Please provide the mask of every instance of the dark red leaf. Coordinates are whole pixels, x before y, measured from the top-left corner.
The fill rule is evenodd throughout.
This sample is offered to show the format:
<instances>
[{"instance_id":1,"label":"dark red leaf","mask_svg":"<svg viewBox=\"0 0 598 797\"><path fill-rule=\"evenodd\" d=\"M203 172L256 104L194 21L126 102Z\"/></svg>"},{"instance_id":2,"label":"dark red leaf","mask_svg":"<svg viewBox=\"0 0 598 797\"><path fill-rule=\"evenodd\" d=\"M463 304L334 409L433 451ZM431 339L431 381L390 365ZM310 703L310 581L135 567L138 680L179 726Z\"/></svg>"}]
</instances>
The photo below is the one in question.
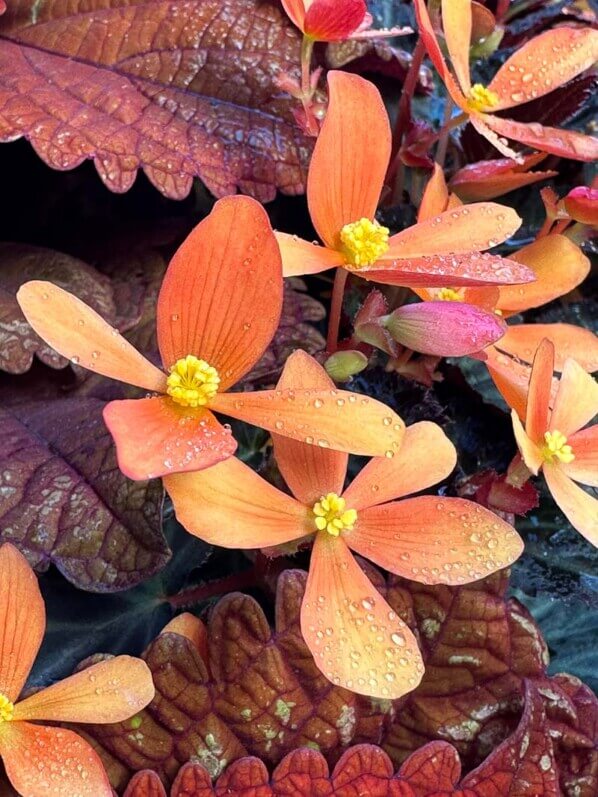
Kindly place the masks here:
<instances>
[{"instance_id":1,"label":"dark red leaf","mask_svg":"<svg viewBox=\"0 0 598 797\"><path fill-rule=\"evenodd\" d=\"M264 201L272 199L277 189L293 194L303 190L310 144L293 123L293 101L277 89L272 78L281 72L298 74L300 37L278 4L252 0L204 0L199 4L176 0L168 5L155 0L142 4L116 1L93 8L79 0L69 5L27 0L19 4L11 3L0 21L0 139L6 142L25 135L48 166L68 170L92 158L103 181L112 191L128 191L140 167L164 195L180 199L188 194L197 175L217 197L242 190Z\"/></svg>"},{"instance_id":2,"label":"dark red leaf","mask_svg":"<svg viewBox=\"0 0 598 797\"><path fill-rule=\"evenodd\" d=\"M162 487L159 481L132 482L124 477L117 466L113 442L102 418L103 402L92 399L69 398L51 402L19 403L9 408L0 408L0 516L1 540L15 543L37 570L44 570L52 563L76 586L90 591L111 592L128 588L160 570L168 560L170 552L161 530Z\"/></svg>"},{"instance_id":3,"label":"dark red leaf","mask_svg":"<svg viewBox=\"0 0 598 797\"><path fill-rule=\"evenodd\" d=\"M149 770L145 770L136 774L131 780L127 788L124 793L123 797L167 797L165 790L159 777L153 772Z\"/></svg>"}]
</instances>

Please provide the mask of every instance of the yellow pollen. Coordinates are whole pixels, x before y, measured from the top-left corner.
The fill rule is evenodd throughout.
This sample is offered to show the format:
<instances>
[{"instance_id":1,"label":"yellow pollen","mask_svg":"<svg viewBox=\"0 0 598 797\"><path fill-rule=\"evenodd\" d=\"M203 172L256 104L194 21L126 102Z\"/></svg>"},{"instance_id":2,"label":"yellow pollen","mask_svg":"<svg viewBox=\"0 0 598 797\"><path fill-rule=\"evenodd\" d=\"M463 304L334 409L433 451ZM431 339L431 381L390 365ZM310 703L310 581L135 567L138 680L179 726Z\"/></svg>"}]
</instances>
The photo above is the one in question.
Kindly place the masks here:
<instances>
[{"instance_id":1,"label":"yellow pollen","mask_svg":"<svg viewBox=\"0 0 598 797\"><path fill-rule=\"evenodd\" d=\"M220 380L217 370L204 360L188 354L186 357L178 360L170 369L170 374L167 379L167 393L177 403L186 407L197 407L206 405L210 399L214 397L218 391Z\"/></svg>"},{"instance_id":2,"label":"yellow pollen","mask_svg":"<svg viewBox=\"0 0 598 797\"><path fill-rule=\"evenodd\" d=\"M353 509L346 509L345 499L339 496L335 493L331 492L321 498L313 507L314 519L316 528L320 531L326 531L333 536L337 537L344 530L351 530L357 519L357 512Z\"/></svg>"},{"instance_id":3,"label":"yellow pollen","mask_svg":"<svg viewBox=\"0 0 598 797\"><path fill-rule=\"evenodd\" d=\"M348 263L356 268L372 265L388 250L389 229L365 217L355 222L345 225L340 232L340 236Z\"/></svg>"},{"instance_id":4,"label":"yellow pollen","mask_svg":"<svg viewBox=\"0 0 598 797\"><path fill-rule=\"evenodd\" d=\"M448 301L463 302L463 297L458 289L450 288L440 288L437 293L437 299L441 301Z\"/></svg>"},{"instance_id":5,"label":"yellow pollen","mask_svg":"<svg viewBox=\"0 0 598 797\"><path fill-rule=\"evenodd\" d=\"M467 104L470 110L475 111L482 112L486 110L491 109L497 106L499 102L499 96L478 82L471 87Z\"/></svg>"},{"instance_id":6,"label":"yellow pollen","mask_svg":"<svg viewBox=\"0 0 598 797\"><path fill-rule=\"evenodd\" d=\"M549 463L553 462L555 458L561 462L567 464L576 459L571 446L567 444L567 438L557 430L551 431L547 431L544 435L545 444L541 451L544 461Z\"/></svg>"},{"instance_id":7,"label":"yellow pollen","mask_svg":"<svg viewBox=\"0 0 598 797\"><path fill-rule=\"evenodd\" d=\"M10 721L13 719L14 711L14 705L4 694L0 693L0 722Z\"/></svg>"}]
</instances>

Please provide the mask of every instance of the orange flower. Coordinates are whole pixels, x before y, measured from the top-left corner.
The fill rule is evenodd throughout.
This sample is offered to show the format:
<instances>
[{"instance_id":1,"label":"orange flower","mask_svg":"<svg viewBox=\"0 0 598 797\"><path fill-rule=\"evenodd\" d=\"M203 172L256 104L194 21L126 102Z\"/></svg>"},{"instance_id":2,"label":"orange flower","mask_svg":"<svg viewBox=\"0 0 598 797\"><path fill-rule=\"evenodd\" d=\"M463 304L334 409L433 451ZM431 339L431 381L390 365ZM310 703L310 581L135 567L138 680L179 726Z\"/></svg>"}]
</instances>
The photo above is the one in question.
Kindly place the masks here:
<instances>
[{"instance_id":1,"label":"orange flower","mask_svg":"<svg viewBox=\"0 0 598 797\"><path fill-rule=\"evenodd\" d=\"M170 475L164 480L179 520L188 531L211 543L234 548L272 547L293 541L314 539L309 576L301 614L302 633L320 670L334 683L362 694L383 698L397 698L418 686L424 668L414 635L373 586L353 556L352 551L401 576L429 584L459 584L473 581L512 563L522 552L522 542L513 528L483 507L463 499L428 496L394 500L427 488L445 478L455 468L456 451L437 424L422 422L407 428L402 446L394 458L373 458L345 491L348 455L304 445L277 435L273 435L276 461L294 497L280 491L234 457L200 473ZM322 367L299 350L287 362L278 387L287 389L303 380L308 369L310 383L323 387L332 384Z\"/></svg>"},{"instance_id":2,"label":"orange flower","mask_svg":"<svg viewBox=\"0 0 598 797\"><path fill-rule=\"evenodd\" d=\"M552 402L552 386L555 357L554 345L545 338L539 345L534 360L528 389L524 428L515 409L511 410L514 432L521 455L528 469L536 475L542 470L548 487L555 501L574 527L594 545L598 547L598 501L583 490L575 482L598 488L598 425L584 428L598 412L598 384L574 359L567 359Z\"/></svg>"},{"instance_id":3,"label":"orange flower","mask_svg":"<svg viewBox=\"0 0 598 797\"><path fill-rule=\"evenodd\" d=\"M87 668L66 679L17 702L39 649L45 631L45 608L36 577L24 557L11 544L4 544L0 549L0 753L8 777L17 792L27 797L112 797L113 793L100 759L90 745L71 730L35 724L40 720L69 723L112 723L124 721L143 709L155 697L151 672L142 660L126 656L118 656Z\"/></svg>"},{"instance_id":4,"label":"orange flower","mask_svg":"<svg viewBox=\"0 0 598 797\"><path fill-rule=\"evenodd\" d=\"M284 233L275 233L281 249L284 276L314 273L338 266L380 283L410 286L473 285L519 283L534 279L528 269L503 258L480 252L504 241L519 228L521 220L512 209L492 203L479 203L451 210L392 236L387 228L377 223L374 218L390 156L391 138L389 122L380 94L373 84L355 75L332 71L328 73L329 107L310 162L307 186L307 196L311 219L325 246L319 246Z\"/></svg>"},{"instance_id":5,"label":"orange flower","mask_svg":"<svg viewBox=\"0 0 598 797\"><path fill-rule=\"evenodd\" d=\"M397 28L377 30L371 30L372 18L368 12L365 0L282 0L283 7L291 20L302 32L306 36L315 41L340 41L348 39L374 38L394 36L412 32L411 28Z\"/></svg>"},{"instance_id":6,"label":"orange flower","mask_svg":"<svg viewBox=\"0 0 598 797\"><path fill-rule=\"evenodd\" d=\"M499 116L494 113L520 105L547 94L569 81L593 65L598 58L598 32L590 28L560 27L545 32L533 38L516 51L500 68L488 86L471 83L469 56L472 22L471 0L442 0L442 14L443 30L454 73L448 69L428 13L425 0L414 0L420 35L431 59L446 86L452 100L464 113L477 132L486 138L505 156L518 160L522 158L503 141L506 137L543 151L578 160L592 161L598 157L598 139L576 132L543 126L537 122L523 123Z\"/></svg>"},{"instance_id":7,"label":"orange flower","mask_svg":"<svg viewBox=\"0 0 598 797\"><path fill-rule=\"evenodd\" d=\"M225 392L253 367L271 341L280 317L283 289L280 254L265 211L255 200L239 196L219 200L211 213L191 233L173 257L165 276L157 304L158 344L167 374L155 367L89 307L64 290L44 281L26 282L17 296L27 320L40 336L63 355L91 370L163 395L135 400L113 401L104 409L104 419L115 440L120 469L132 479L148 479L168 473L204 469L232 455L237 443L213 415L213 410L309 443L369 455L383 455L398 448L403 427L401 420L382 403L372 400L366 404L351 393L339 393L346 401L342 408L332 399L330 390L318 391L305 384L292 391ZM388 427L383 423L389 416L393 421Z\"/></svg>"}]
</instances>

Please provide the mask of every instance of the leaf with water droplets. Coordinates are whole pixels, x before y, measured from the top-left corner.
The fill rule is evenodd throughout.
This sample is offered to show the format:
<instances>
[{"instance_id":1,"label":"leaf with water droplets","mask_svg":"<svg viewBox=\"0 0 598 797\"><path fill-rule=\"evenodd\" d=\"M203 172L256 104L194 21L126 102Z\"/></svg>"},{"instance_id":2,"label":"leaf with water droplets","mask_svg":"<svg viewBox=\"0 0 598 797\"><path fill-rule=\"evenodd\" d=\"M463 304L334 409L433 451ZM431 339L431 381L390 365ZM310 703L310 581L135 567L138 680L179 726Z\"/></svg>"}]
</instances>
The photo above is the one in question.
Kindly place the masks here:
<instances>
[{"instance_id":1,"label":"leaf with water droplets","mask_svg":"<svg viewBox=\"0 0 598 797\"><path fill-rule=\"evenodd\" d=\"M170 552L161 531L162 488L159 482L130 483L119 471L111 437L102 420L103 403L94 399L69 398L50 402L22 403L0 410L0 515L3 541L12 541L28 558L32 565L43 571L51 562L75 585L91 591L112 592L130 587L158 571L168 560Z\"/></svg>"},{"instance_id":2,"label":"leaf with water droplets","mask_svg":"<svg viewBox=\"0 0 598 797\"><path fill-rule=\"evenodd\" d=\"M92 158L103 182L114 192L129 190L140 167L160 191L173 199L187 196L195 176L199 176L213 193L220 196L242 190L264 201L272 199L277 189L294 194L303 189L309 142L296 127L292 114L293 100L276 88L274 79L280 72L297 73L301 37L277 5L250 0L205 0L201 4L180 0L167 4L154 0L145 4L113 2L95 9L79 1L67 8L53 2L38 3L30 0L24 5L11 5L0 21L0 139L7 142L24 135L49 166L68 170Z\"/></svg>"}]
</instances>

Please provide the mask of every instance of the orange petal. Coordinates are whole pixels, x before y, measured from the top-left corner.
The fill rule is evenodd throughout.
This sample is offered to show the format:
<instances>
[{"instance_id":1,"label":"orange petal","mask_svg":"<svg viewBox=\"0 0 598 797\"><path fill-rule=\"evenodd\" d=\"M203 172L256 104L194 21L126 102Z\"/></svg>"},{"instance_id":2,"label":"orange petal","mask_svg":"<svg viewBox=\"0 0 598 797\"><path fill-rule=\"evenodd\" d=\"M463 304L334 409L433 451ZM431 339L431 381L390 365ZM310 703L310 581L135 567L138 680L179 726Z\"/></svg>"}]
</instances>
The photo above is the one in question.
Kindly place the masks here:
<instances>
[{"instance_id":1,"label":"orange petal","mask_svg":"<svg viewBox=\"0 0 598 797\"><path fill-rule=\"evenodd\" d=\"M550 235L539 239L515 253L510 255L510 259L527 266L533 270L537 280L522 286L505 286L500 288L500 296L498 306L505 314L511 314L543 305L571 291L587 277L590 269L590 261L576 245L563 235Z\"/></svg>"},{"instance_id":2,"label":"orange petal","mask_svg":"<svg viewBox=\"0 0 598 797\"><path fill-rule=\"evenodd\" d=\"M544 434L548 429L548 421L554 366L554 345L547 339L543 339L535 354L530 377L526 410L526 431L531 441L537 443L543 439Z\"/></svg>"},{"instance_id":3,"label":"orange petal","mask_svg":"<svg viewBox=\"0 0 598 797\"><path fill-rule=\"evenodd\" d=\"M73 362L98 373L151 391L164 392L166 385L166 376L144 357L94 310L70 293L48 282L40 281L29 281L18 290L17 298L23 312L34 331L59 353Z\"/></svg>"},{"instance_id":4,"label":"orange petal","mask_svg":"<svg viewBox=\"0 0 598 797\"><path fill-rule=\"evenodd\" d=\"M198 470L209 467L234 454L237 445L229 430L222 426L209 410L188 408L178 405L167 396L134 400L113 401L105 406L103 413L105 422L115 441L119 468L129 478L137 480L156 478L168 473Z\"/></svg>"},{"instance_id":5,"label":"orange petal","mask_svg":"<svg viewBox=\"0 0 598 797\"><path fill-rule=\"evenodd\" d=\"M419 258L386 260L381 258L372 268L364 267L359 270L359 275L365 279L385 284L432 288L437 287L448 287L496 285L515 283L526 283L534 278L531 270L510 260L487 253L471 252L464 254L433 255Z\"/></svg>"},{"instance_id":6,"label":"orange petal","mask_svg":"<svg viewBox=\"0 0 598 797\"><path fill-rule=\"evenodd\" d=\"M8 778L17 792L26 797L75 797L112 797L113 792L101 761L90 745L74 732L61 728L40 726L22 722L10 723L9 731L0 734L0 751Z\"/></svg>"},{"instance_id":7,"label":"orange petal","mask_svg":"<svg viewBox=\"0 0 598 797\"><path fill-rule=\"evenodd\" d=\"M526 465L534 475L538 474L544 463L540 450L537 445L527 434L521 422L517 412L514 408L511 412L514 434L521 455Z\"/></svg>"},{"instance_id":8,"label":"orange petal","mask_svg":"<svg viewBox=\"0 0 598 797\"><path fill-rule=\"evenodd\" d=\"M511 147L507 143L506 139L493 130L491 126L493 118L490 114L482 114L470 113L469 120L474 129L482 136L488 140L502 155L513 160L517 164L523 165L524 161L524 156L517 152Z\"/></svg>"},{"instance_id":9,"label":"orange petal","mask_svg":"<svg viewBox=\"0 0 598 797\"><path fill-rule=\"evenodd\" d=\"M563 157L581 161L592 162L598 158L598 138L573 131L543 126L535 122L525 123L487 114L484 114L483 118L488 127L500 137L506 137L543 151ZM496 141L491 142L497 147Z\"/></svg>"},{"instance_id":10,"label":"orange petal","mask_svg":"<svg viewBox=\"0 0 598 797\"><path fill-rule=\"evenodd\" d=\"M304 0L282 0L282 4L285 11L293 23L302 31L304 31L304 24L306 9Z\"/></svg>"},{"instance_id":11,"label":"orange petal","mask_svg":"<svg viewBox=\"0 0 598 797\"><path fill-rule=\"evenodd\" d=\"M598 548L598 501L573 482L565 472L561 469L560 465L546 464L544 468L544 475L549 489L556 503L573 526L587 539Z\"/></svg>"},{"instance_id":12,"label":"orange petal","mask_svg":"<svg viewBox=\"0 0 598 797\"><path fill-rule=\"evenodd\" d=\"M343 538L350 548L395 574L427 584L461 584L477 580L509 565L519 557L523 550L523 542L514 529L494 513L479 505L461 498L440 498L436 496L423 496L364 509L360 513L354 529L344 534Z\"/></svg>"},{"instance_id":13,"label":"orange petal","mask_svg":"<svg viewBox=\"0 0 598 797\"><path fill-rule=\"evenodd\" d=\"M465 173L458 181L452 180L450 187L464 202L471 202L494 199L519 188L556 176L558 172L549 170L525 173L515 171L494 175L490 175L484 179L469 179ZM540 153L542 157L546 157L544 153Z\"/></svg>"},{"instance_id":14,"label":"orange petal","mask_svg":"<svg viewBox=\"0 0 598 797\"><path fill-rule=\"evenodd\" d=\"M457 459L456 450L441 428L435 423L424 421L412 425L406 428L401 448L394 458L375 458L369 461L348 487L343 496L346 500L347 507L358 510L418 492L434 485L446 478L454 469Z\"/></svg>"},{"instance_id":15,"label":"orange petal","mask_svg":"<svg viewBox=\"0 0 598 797\"><path fill-rule=\"evenodd\" d=\"M449 200L449 195L443 169L439 164L435 163L432 175L428 181L424 190L419 209L417 218L418 224L446 211Z\"/></svg>"},{"instance_id":16,"label":"orange petal","mask_svg":"<svg viewBox=\"0 0 598 797\"><path fill-rule=\"evenodd\" d=\"M437 255L478 252L498 245L514 234L521 225L521 219L513 209L495 203L483 202L463 206L446 211L434 217L418 223L391 237L389 241L389 249L384 256L384 260L399 258L413 258Z\"/></svg>"},{"instance_id":17,"label":"orange petal","mask_svg":"<svg viewBox=\"0 0 598 797\"><path fill-rule=\"evenodd\" d=\"M155 692L151 672L143 660L129 656L117 656L89 667L55 684L32 695L15 705L14 720L40 720L56 722L113 723L124 721L143 709L152 701Z\"/></svg>"},{"instance_id":18,"label":"orange petal","mask_svg":"<svg viewBox=\"0 0 598 797\"><path fill-rule=\"evenodd\" d=\"M190 474L176 474L164 477L164 485L172 500L177 518L187 531L209 543L229 548L257 548L273 546L300 538L314 531L316 527L311 521L309 508L282 492L266 481L253 470L236 458L231 458L207 470Z\"/></svg>"},{"instance_id":19,"label":"orange petal","mask_svg":"<svg viewBox=\"0 0 598 797\"><path fill-rule=\"evenodd\" d=\"M45 607L39 588L37 578L23 555L12 544L6 543L0 547L0 692L14 702L18 697L24 685L39 650L45 630Z\"/></svg>"},{"instance_id":20,"label":"orange petal","mask_svg":"<svg viewBox=\"0 0 598 797\"><path fill-rule=\"evenodd\" d=\"M362 395L342 390L303 389L275 390L228 394L217 394L210 404L214 410L298 441L340 451L368 456L393 456L398 449L404 433L404 423L397 414L380 402Z\"/></svg>"},{"instance_id":21,"label":"orange petal","mask_svg":"<svg viewBox=\"0 0 598 797\"><path fill-rule=\"evenodd\" d=\"M314 544L305 595L301 611L301 631L318 667L331 682L358 693L380 698L396 699L416 688L423 674L423 663L414 635L380 595L358 565L342 539L319 533Z\"/></svg>"},{"instance_id":22,"label":"orange petal","mask_svg":"<svg viewBox=\"0 0 598 797\"><path fill-rule=\"evenodd\" d=\"M280 248L283 267L283 275L286 277L317 273L332 268L344 265L345 259L339 252L334 249L308 242L293 235L277 232L275 236Z\"/></svg>"},{"instance_id":23,"label":"orange petal","mask_svg":"<svg viewBox=\"0 0 598 797\"><path fill-rule=\"evenodd\" d=\"M208 660L208 636L206 627L202 620L189 612L184 612L174 618L162 629L161 634L173 633L187 638L196 648L200 653L206 663Z\"/></svg>"},{"instance_id":24,"label":"orange petal","mask_svg":"<svg viewBox=\"0 0 598 797\"><path fill-rule=\"evenodd\" d=\"M158 341L163 363L167 368L190 353L202 358L218 370L223 390L235 383L252 368L268 346L278 325L282 304L283 285L280 252L266 213L258 202L248 197L234 196L219 200L209 215L190 234L175 254L167 270L158 299L157 312Z\"/></svg>"},{"instance_id":25,"label":"orange petal","mask_svg":"<svg viewBox=\"0 0 598 797\"><path fill-rule=\"evenodd\" d=\"M552 415L550 421L550 430L557 430L566 436L573 434L590 422L598 412L598 383L574 359L566 359L554 404Z\"/></svg>"},{"instance_id":26,"label":"orange petal","mask_svg":"<svg viewBox=\"0 0 598 797\"><path fill-rule=\"evenodd\" d=\"M469 62L469 53L472 30L472 19L471 0L442 0L442 23L447 47L453 67L462 90L466 93L470 91L471 85Z\"/></svg>"},{"instance_id":27,"label":"orange petal","mask_svg":"<svg viewBox=\"0 0 598 797\"><path fill-rule=\"evenodd\" d=\"M431 23L425 0L414 0L414 8L416 16L419 33L425 45L428 54L445 85L452 99L459 107L463 108L466 104L465 98L447 66L435 33Z\"/></svg>"},{"instance_id":28,"label":"orange petal","mask_svg":"<svg viewBox=\"0 0 598 797\"><path fill-rule=\"evenodd\" d=\"M560 468L573 480L592 487L598 487L598 425L578 432L568 438L568 442L572 447L575 458L570 464L560 463Z\"/></svg>"},{"instance_id":29,"label":"orange petal","mask_svg":"<svg viewBox=\"0 0 598 797\"><path fill-rule=\"evenodd\" d=\"M277 464L288 486L295 497L304 504L311 505L328 492L342 493L347 470L348 454L304 443L273 433L274 453ZM321 389L334 389L334 383L320 364L312 357L302 350L297 350L288 358L277 387L282 390L305 386Z\"/></svg>"},{"instance_id":30,"label":"orange petal","mask_svg":"<svg viewBox=\"0 0 598 797\"><path fill-rule=\"evenodd\" d=\"M598 58L598 32L589 28L581 28L566 26L552 29L534 37L517 49L511 57L507 59L495 75L488 88L499 96L500 101L495 110L506 109L532 100L549 93L572 79L593 65Z\"/></svg>"},{"instance_id":31,"label":"orange petal","mask_svg":"<svg viewBox=\"0 0 598 797\"><path fill-rule=\"evenodd\" d=\"M500 350L525 362L531 363L535 352L543 338L547 338L555 345L555 370L562 372L565 360L569 357L576 360L586 371L591 372L598 370L598 337L589 330L571 324L555 323L553 324L522 324L509 326L506 333L497 345Z\"/></svg>"},{"instance_id":32,"label":"orange petal","mask_svg":"<svg viewBox=\"0 0 598 797\"><path fill-rule=\"evenodd\" d=\"M356 75L331 70L328 74L329 105L310 163L307 186L308 205L312 221L322 241L329 247L335 249L341 249L340 233L343 226L363 218L373 219L380 196L391 150L391 136L389 120L378 89L371 83ZM367 124L355 124L358 119L367 120Z\"/></svg>"},{"instance_id":33,"label":"orange petal","mask_svg":"<svg viewBox=\"0 0 598 797\"><path fill-rule=\"evenodd\" d=\"M515 410L519 418L524 419L526 414L527 398L531 366L505 354L494 345L485 348L484 353L486 357L485 364L497 388L508 405ZM557 384L555 379L554 384L555 389Z\"/></svg>"}]
</instances>

